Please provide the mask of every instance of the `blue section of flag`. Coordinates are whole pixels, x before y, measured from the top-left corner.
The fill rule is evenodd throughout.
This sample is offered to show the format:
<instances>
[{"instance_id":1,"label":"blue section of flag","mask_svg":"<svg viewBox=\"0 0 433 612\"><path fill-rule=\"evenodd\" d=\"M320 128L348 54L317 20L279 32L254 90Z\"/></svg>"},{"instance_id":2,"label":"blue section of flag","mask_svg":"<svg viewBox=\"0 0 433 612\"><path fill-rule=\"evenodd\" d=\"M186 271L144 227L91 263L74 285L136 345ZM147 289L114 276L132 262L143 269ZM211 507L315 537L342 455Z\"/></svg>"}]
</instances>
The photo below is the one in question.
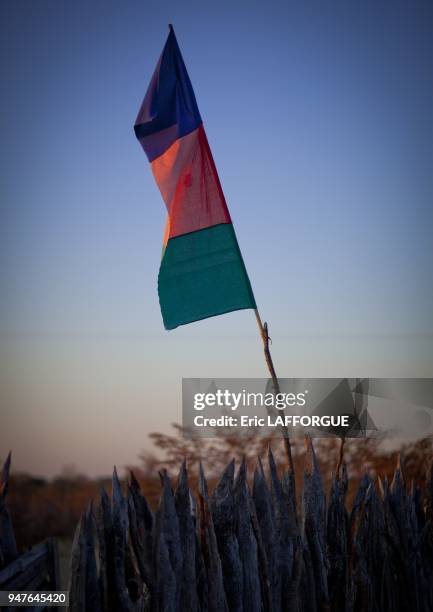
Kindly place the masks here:
<instances>
[{"instance_id":1,"label":"blue section of flag","mask_svg":"<svg viewBox=\"0 0 433 612\"><path fill-rule=\"evenodd\" d=\"M197 105L194 93L172 26L170 26L170 32L139 112L134 127L135 133L141 144L150 162L165 152L175 140L191 132L201 125L202 121Z\"/></svg>"}]
</instances>

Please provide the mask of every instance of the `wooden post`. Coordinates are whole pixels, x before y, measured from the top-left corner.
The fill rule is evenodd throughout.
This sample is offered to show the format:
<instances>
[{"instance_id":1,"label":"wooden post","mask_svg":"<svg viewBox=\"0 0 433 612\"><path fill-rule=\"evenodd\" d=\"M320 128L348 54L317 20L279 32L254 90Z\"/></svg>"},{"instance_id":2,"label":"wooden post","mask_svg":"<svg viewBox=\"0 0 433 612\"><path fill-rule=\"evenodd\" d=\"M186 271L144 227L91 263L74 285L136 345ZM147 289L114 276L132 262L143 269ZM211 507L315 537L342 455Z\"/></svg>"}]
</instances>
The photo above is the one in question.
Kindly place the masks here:
<instances>
[{"instance_id":1,"label":"wooden post","mask_svg":"<svg viewBox=\"0 0 433 612\"><path fill-rule=\"evenodd\" d=\"M9 482L11 459L11 452L9 452L0 474L0 570L4 566L6 566L17 558L18 554L12 522L7 505L6 500Z\"/></svg>"},{"instance_id":2,"label":"wooden post","mask_svg":"<svg viewBox=\"0 0 433 612\"><path fill-rule=\"evenodd\" d=\"M51 565L50 578L50 588L53 590L61 590L61 582L59 560L59 555L58 546L56 538L51 537L48 541L48 547L50 554Z\"/></svg>"},{"instance_id":3,"label":"wooden post","mask_svg":"<svg viewBox=\"0 0 433 612\"><path fill-rule=\"evenodd\" d=\"M269 341L268 326L265 321L263 324L257 307L254 311L263 344L265 358L267 366L271 376L274 392L276 394L280 393L280 388L278 379L275 370L269 348ZM282 428L285 447L290 470L294 474L293 458L292 457L290 440L287 426ZM282 411L282 416L285 417L284 411Z\"/></svg>"}]
</instances>

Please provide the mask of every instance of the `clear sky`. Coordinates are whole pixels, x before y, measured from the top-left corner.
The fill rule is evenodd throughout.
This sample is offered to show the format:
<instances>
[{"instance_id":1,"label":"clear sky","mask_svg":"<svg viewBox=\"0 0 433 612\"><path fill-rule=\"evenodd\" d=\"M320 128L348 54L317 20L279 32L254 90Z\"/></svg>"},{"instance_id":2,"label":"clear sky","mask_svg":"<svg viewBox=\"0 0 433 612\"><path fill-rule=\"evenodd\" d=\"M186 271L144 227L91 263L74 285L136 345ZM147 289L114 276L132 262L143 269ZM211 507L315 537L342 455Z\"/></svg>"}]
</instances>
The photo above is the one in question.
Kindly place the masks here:
<instances>
[{"instance_id":1,"label":"clear sky","mask_svg":"<svg viewBox=\"0 0 433 612\"><path fill-rule=\"evenodd\" d=\"M90 474L109 473L112 464L134 463L150 431L168 431L171 422L180 420L181 376L266 376L253 312L245 310L167 332L162 328L156 286L166 210L132 126L172 22L189 72L259 307L270 327L275 365L280 376L433 376L433 35L433 5L430 1L218 2L3 0L0 9L1 132L0 317L0 456L12 447L16 467L44 474L58 473L68 463Z\"/></svg>"}]
</instances>

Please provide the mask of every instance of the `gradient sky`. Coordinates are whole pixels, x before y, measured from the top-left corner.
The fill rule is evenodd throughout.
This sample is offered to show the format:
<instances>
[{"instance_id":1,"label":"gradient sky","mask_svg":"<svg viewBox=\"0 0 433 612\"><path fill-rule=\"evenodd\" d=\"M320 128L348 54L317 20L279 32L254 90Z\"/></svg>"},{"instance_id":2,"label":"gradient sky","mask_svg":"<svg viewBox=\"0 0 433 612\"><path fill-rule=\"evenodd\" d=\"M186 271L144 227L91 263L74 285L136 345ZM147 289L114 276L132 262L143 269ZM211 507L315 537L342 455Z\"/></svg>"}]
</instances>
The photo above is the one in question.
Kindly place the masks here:
<instances>
[{"instance_id":1,"label":"gradient sky","mask_svg":"<svg viewBox=\"0 0 433 612\"><path fill-rule=\"evenodd\" d=\"M136 460L151 431L169 431L171 422L180 420L181 377L266 376L253 312L244 310L166 332L163 328L156 291L165 209L132 126L172 21L189 72L262 317L269 321L274 361L280 376L433 376L433 35L433 3L426 2L200 2L4 0L0 8L1 133L0 316L0 457L12 447L16 468L52 476L70 463L88 474L101 474Z\"/></svg>"}]
</instances>

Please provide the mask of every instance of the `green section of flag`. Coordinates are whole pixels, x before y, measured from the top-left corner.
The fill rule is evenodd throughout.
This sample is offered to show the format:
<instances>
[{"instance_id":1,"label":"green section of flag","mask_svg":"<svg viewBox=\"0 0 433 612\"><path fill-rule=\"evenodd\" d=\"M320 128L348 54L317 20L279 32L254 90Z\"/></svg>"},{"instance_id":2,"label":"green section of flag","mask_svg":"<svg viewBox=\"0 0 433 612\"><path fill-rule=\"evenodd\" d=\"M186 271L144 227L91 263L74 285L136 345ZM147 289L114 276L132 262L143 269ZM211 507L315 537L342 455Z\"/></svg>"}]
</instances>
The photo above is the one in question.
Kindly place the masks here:
<instances>
[{"instance_id":1,"label":"green section of flag","mask_svg":"<svg viewBox=\"0 0 433 612\"><path fill-rule=\"evenodd\" d=\"M202 319L241 309L256 308L254 297L232 224L222 224L169 239L162 260L158 280L158 292L165 328L170 329Z\"/></svg>"}]
</instances>

